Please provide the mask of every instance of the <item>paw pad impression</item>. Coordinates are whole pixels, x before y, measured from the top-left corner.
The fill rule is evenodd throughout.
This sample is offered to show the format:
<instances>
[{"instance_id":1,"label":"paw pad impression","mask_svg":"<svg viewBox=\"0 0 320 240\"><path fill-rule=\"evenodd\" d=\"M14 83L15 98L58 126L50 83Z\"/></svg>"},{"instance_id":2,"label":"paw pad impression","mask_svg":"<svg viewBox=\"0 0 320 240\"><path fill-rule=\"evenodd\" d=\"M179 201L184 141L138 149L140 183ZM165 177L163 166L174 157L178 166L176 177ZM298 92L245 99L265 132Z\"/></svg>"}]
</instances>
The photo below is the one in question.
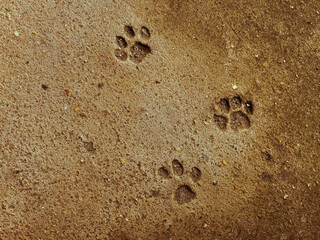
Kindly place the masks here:
<instances>
[{"instance_id":1,"label":"paw pad impression","mask_svg":"<svg viewBox=\"0 0 320 240\"><path fill-rule=\"evenodd\" d=\"M236 131L250 128L251 122L249 117L253 112L253 103L250 101L245 101L239 96L234 96L230 98L221 98L216 105L214 114L213 119L215 123L220 130L226 130L230 124L231 129Z\"/></svg>"},{"instance_id":2,"label":"paw pad impression","mask_svg":"<svg viewBox=\"0 0 320 240\"><path fill-rule=\"evenodd\" d=\"M147 55L151 53L151 48L146 44L142 42L142 40L145 41L149 39L151 35L149 29L143 26L140 30L139 34L139 38L138 38L136 33L133 27L129 26L125 26L124 31L128 39L127 41L126 38L122 36L116 36L116 43L119 48L114 51L115 56L118 60L123 61L125 61L129 58L133 62L137 64L138 63L142 62ZM140 37L141 41L139 40Z\"/></svg>"},{"instance_id":3,"label":"paw pad impression","mask_svg":"<svg viewBox=\"0 0 320 240\"><path fill-rule=\"evenodd\" d=\"M174 193L174 198L178 204L182 204L187 203L191 201L196 198L196 194L188 184L180 184L176 189ZM171 165L172 171L175 176L181 177L185 172L184 168L182 163L176 159L174 159ZM196 182L201 179L201 171L198 167L193 167L191 173L191 177L195 183ZM166 167L162 167L158 169L158 173L161 177L165 179L169 179L170 177L170 172Z\"/></svg>"}]
</instances>

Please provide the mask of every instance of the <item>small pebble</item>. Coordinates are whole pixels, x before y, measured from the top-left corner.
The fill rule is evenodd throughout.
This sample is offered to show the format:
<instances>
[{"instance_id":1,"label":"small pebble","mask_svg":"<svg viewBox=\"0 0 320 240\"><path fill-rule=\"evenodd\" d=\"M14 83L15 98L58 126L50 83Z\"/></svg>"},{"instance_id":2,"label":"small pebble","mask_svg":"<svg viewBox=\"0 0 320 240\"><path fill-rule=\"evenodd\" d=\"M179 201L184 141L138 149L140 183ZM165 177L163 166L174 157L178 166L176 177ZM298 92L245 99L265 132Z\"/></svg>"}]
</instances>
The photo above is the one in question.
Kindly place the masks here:
<instances>
[{"instance_id":1,"label":"small pebble","mask_svg":"<svg viewBox=\"0 0 320 240\"><path fill-rule=\"evenodd\" d=\"M71 89L65 89L66 95L69 96L70 96Z\"/></svg>"},{"instance_id":2,"label":"small pebble","mask_svg":"<svg viewBox=\"0 0 320 240\"><path fill-rule=\"evenodd\" d=\"M288 197L287 193L283 198L284 198L285 201Z\"/></svg>"},{"instance_id":3,"label":"small pebble","mask_svg":"<svg viewBox=\"0 0 320 240\"><path fill-rule=\"evenodd\" d=\"M15 30L14 34L17 38L19 35L20 34L16 31Z\"/></svg>"},{"instance_id":4,"label":"small pebble","mask_svg":"<svg viewBox=\"0 0 320 240\"><path fill-rule=\"evenodd\" d=\"M215 179L213 182L213 185L217 185L218 183L217 179L216 181Z\"/></svg>"},{"instance_id":5,"label":"small pebble","mask_svg":"<svg viewBox=\"0 0 320 240\"><path fill-rule=\"evenodd\" d=\"M232 87L234 90L238 88L237 85L233 85Z\"/></svg>"},{"instance_id":6,"label":"small pebble","mask_svg":"<svg viewBox=\"0 0 320 240\"><path fill-rule=\"evenodd\" d=\"M98 88L101 88L105 85L103 84L105 83L101 82L99 83L98 84Z\"/></svg>"}]
</instances>

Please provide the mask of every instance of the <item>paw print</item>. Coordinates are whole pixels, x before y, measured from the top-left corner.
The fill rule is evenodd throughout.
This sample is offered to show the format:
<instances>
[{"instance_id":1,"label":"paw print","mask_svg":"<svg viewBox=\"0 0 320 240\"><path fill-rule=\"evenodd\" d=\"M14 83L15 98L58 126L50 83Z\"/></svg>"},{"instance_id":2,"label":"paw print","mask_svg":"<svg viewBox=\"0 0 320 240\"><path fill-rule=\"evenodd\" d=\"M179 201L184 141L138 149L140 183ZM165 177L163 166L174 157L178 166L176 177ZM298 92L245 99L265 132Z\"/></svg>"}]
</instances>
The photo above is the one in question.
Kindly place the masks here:
<instances>
[{"instance_id":1,"label":"paw print","mask_svg":"<svg viewBox=\"0 0 320 240\"><path fill-rule=\"evenodd\" d=\"M149 54L151 53L151 48L146 44L145 44L139 40L133 27L129 26L125 26L124 31L126 35L129 40L126 40L126 38L121 36L117 36L116 39L116 44L117 44L119 48L114 51L115 56L118 60L122 61L126 61L128 59L128 55L131 61L137 64L138 63L142 62L145 57ZM143 26L140 30L139 34L140 38L140 39L147 40L150 38L150 32L147 28Z\"/></svg>"},{"instance_id":2,"label":"paw print","mask_svg":"<svg viewBox=\"0 0 320 240\"><path fill-rule=\"evenodd\" d=\"M231 98L224 98L220 99L216 106L218 108L213 110L215 111L213 119L217 126L221 130L226 130L228 127L229 123L232 130L236 131L244 129L248 129L251 125L251 121L250 121L249 117L253 112L253 105L252 101L245 101L239 96L234 96Z\"/></svg>"},{"instance_id":3,"label":"paw print","mask_svg":"<svg viewBox=\"0 0 320 240\"><path fill-rule=\"evenodd\" d=\"M188 184L180 184L176 189L174 193L174 198L177 202L178 204L182 204L187 203L191 201L196 198L196 194ZM185 171L183 165L176 159L174 159L171 165L172 171L175 176L180 177L185 174ZM196 182L199 181L201 177L201 172L199 168L195 167L193 167L191 172L190 173L191 177L195 183ZM158 173L162 178L166 179L170 179L171 177L170 171L165 167L164 166L158 169Z\"/></svg>"}]
</instances>

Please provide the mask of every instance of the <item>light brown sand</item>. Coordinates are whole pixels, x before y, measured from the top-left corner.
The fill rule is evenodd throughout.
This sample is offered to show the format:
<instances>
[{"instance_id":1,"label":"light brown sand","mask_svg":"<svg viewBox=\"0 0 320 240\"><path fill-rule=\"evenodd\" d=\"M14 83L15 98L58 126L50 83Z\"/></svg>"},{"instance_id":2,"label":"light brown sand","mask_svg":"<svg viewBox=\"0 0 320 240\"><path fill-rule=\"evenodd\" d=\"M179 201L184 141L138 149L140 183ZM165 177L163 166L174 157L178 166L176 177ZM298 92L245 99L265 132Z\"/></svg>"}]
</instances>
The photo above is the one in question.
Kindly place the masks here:
<instances>
[{"instance_id":1,"label":"light brown sand","mask_svg":"<svg viewBox=\"0 0 320 240\"><path fill-rule=\"evenodd\" d=\"M0 0L0 239L210 239L249 239L320 240L320 155L319 99L320 85L320 4L318 0L294 1L259 0L255 1L163 0L87 0L75 1L67 0L43 1L21 0Z\"/></svg>"}]
</instances>

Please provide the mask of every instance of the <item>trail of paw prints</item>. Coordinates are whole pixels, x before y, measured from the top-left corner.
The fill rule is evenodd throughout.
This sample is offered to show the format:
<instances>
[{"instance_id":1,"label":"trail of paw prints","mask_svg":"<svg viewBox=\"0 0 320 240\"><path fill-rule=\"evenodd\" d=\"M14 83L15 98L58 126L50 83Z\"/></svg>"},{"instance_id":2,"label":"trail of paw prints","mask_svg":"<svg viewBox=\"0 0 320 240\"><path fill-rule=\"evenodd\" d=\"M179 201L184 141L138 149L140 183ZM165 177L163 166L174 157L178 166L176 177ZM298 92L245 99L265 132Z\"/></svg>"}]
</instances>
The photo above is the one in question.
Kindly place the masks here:
<instances>
[{"instance_id":1,"label":"trail of paw prints","mask_svg":"<svg viewBox=\"0 0 320 240\"><path fill-rule=\"evenodd\" d=\"M143 61L147 55L151 53L151 49L148 44L142 42L149 40L150 36L150 32L148 28L143 26L140 30L138 34L137 34L132 26L125 26L124 31L127 37L127 40L125 37L121 36L116 36L116 44L117 44L119 48L114 51L115 56L118 60L123 61L127 61L128 57L133 62L137 64ZM142 39L141 41L138 39Z\"/></svg>"},{"instance_id":2,"label":"trail of paw prints","mask_svg":"<svg viewBox=\"0 0 320 240\"><path fill-rule=\"evenodd\" d=\"M250 128L251 124L251 120L250 120L249 116L253 114L253 105L252 101L245 101L239 96L234 96L230 98L221 98L216 105L215 112L213 118L215 123L220 130L227 130L229 125L235 131L246 129Z\"/></svg>"},{"instance_id":3,"label":"trail of paw prints","mask_svg":"<svg viewBox=\"0 0 320 240\"><path fill-rule=\"evenodd\" d=\"M178 185L174 193L174 198L179 205L184 204L190 202L194 199L196 198L196 194L188 184L181 183L183 184ZM173 160L171 165L172 171L173 174L179 177L180 177L185 174L185 171L183 166L182 163L175 159L176 160ZM193 167L191 173L191 177L195 183L196 182L199 181L201 177L201 171L198 167ZM162 167L158 169L158 173L161 177L165 179L169 179L171 178L169 169L165 167Z\"/></svg>"}]
</instances>

